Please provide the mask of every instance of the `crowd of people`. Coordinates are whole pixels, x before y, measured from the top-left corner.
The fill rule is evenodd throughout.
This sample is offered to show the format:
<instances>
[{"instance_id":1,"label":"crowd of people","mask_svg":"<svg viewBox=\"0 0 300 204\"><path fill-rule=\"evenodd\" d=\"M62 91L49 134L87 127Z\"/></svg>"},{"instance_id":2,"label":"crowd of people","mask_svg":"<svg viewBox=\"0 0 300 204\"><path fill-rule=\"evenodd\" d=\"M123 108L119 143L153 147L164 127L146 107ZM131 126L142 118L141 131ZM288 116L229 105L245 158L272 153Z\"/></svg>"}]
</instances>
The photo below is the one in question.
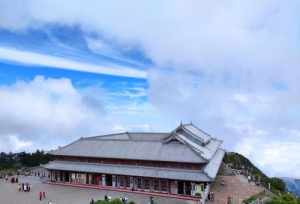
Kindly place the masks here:
<instances>
[{"instance_id":1,"label":"crowd of people","mask_svg":"<svg viewBox=\"0 0 300 204\"><path fill-rule=\"evenodd\" d=\"M30 183L27 182L23 183L19 182L19 177L17 176L12 176L7 175L0 177L6 182L10 182L12 184L17 184L17 191L20 192L30 192L32 187ZM45 191L42 191L38 192L38 200L41 201L45 199L46 199L46 193ZM54 203L50 200L49 199L48 204L52 204Z\"/></svg>"},{"instance_id":2,"label":"crowd of people","mask_svg":"<svg viewBox=\"0 0 300 204\"><path fill-rule=\"evenodd\" d=\"M2 174L1 177L2 178L6 181L4 182L9 182L10 181L12 183L18 183L19 179L18 180L18 176L14 177L10 177L10 180L8 175L3 176Z\"/></svg>"},{"instance_id":3,"label":"crowd of people","mask_svg":"<svg viewBox=\"0 0 300 204\"><path fill-rule=\"evenodd\" d=\"M18 177L11 177L10 182L13 183L18 183L18 179L19 181Z\"/></svg>"},{"instance_id":4,"label":"crowd of people","mask_svg":"<svg viewBox=\"0 0 300 204\"><path fill-rule=\"evenodd\" d=\"M18 175L4 175L0 177L6 182L8 183L9 182L12 184L16 185L17 183L17 191L20 192L31 192L32 190L32 186L30 183L26 182L21 182L23 181L21 177L20 180ZM42 201L46 200L46 191L40 191L38 193L37 191L37 196L38 200L42 202ZM119 197L120 201L124 204L127 204L128 202L128 198L126 197ZM104 198L105 201L112 201L112 197L105 195ZM93 198L90 200L90 204L95 204L96 202ZM55 204L49 199L47 199L48 200L48 204ZM36 174L31 174L35 176L40 176L37 172Z\"/></svg>"},{"instance_id":5,"label":"crowd of people","mask_svg":"<svg viewBox=\"0 0 300 204\"><path fill-rule=\"evenodd\" d=\"M30 192L31 188L31 185L28 183L20 183L22 184L18 184L18 191L21 192Z\"/></svg>"},{"instance_id":6,"label":"crowd of people","mask_svg":"<svg viewBox=\"0 0 300 204\"><path fill-rule=\"evenodd\" d=\"M41 201L45 199L46 199L46 192L42 192L40 191L38 195L39 197L40 202Z\"/></svg>"},{"instance_id":7,"label":"crowd of people","mask_svg":"<svg viewBox=\"0 0 300 204\"><path fill-rule=\"evenodd\" d=\"M214 197L214 192L209 192L208 197L209 202L210 201L214 201L215 195Z\"/></svg>"}]
</instances>

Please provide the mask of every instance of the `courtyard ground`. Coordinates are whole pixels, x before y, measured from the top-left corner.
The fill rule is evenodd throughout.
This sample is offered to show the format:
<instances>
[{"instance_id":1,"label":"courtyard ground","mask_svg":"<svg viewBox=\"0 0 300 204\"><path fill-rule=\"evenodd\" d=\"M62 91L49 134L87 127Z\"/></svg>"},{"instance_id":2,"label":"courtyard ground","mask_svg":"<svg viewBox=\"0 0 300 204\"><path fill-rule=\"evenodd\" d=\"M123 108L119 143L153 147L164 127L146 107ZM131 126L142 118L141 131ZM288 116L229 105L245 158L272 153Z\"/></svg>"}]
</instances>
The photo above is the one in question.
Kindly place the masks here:
<instances>
[{"instance_id":1,"label":"courtyard ground","mask_svg":"<svg viewBox=\"0 0 300 204\"><path fill-rule=\"evenodd\" d=\"M19 183L26 182L30 183L32 185L31 192L18 192L18 185L7 182L7 184L4 180L0 180L0 204L47 204L50 199L53 204L89 204L91 198L95 199L93 200L103 199L105 194L114 198L118 198L126 196L129 200L133 200L137 204L149 204L149 196L143 195L139 195L131 193L126 193L93 189L83 189L75 187L60 186L47 184L41 182L39 178L35 177L19 177ZM170 198L162 197L154 197L155 204L195 204L195 201L187 201L179 199ZM42 201L39 201L38 196L40 191L46 191L46 199Z\"/></svg>"}]
</instances>

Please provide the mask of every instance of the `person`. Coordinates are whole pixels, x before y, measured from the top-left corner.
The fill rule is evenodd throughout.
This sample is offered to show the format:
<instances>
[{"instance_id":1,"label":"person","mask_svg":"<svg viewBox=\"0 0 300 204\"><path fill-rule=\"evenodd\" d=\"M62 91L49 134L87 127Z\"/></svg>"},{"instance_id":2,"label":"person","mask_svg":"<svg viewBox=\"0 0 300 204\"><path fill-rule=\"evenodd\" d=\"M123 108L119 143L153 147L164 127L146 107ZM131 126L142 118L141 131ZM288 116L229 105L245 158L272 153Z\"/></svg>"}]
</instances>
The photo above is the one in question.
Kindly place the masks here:
<instances>
[{"instance_id":1,"label":"person","mask_svg":"<svg viewBox=\"0 0 300 204\"><path fill-rule=\"evenodd\" d=\"M229 195L227 199L227 204L232 204L232 199Z\"/></svg>"},{"instance_id":2,"label":"person","mask_svg":"<svg viewBox=\"0 0 300 204\"><path fill-rule=\"evenodd\" d=\"M105 193L104 200L107 201L108 201L108 197Z\"/></svg>"},{"instance_id":3,"label":"person","mask_svg":"<svg viewBox=\"0 0 300 204\"><path fill-rule=\"evenodd\" d=\"M150 200L149 204L154 204L154 201L152 196L150 196Z\"/></svg>"},{"instance_id":4,"label":"person","mask_svg":"<svg viewBox=\"0 0 300 204\"><path fill-rule=\"evenodd\" d=\"M21 184L18 184L18 191L21 192Z\"/></svg>"},{"instance_id":5,"label":"person","mask_svg":"<svg viewBox=\"0 0 300 204\"><path fill-rule=\"evenodd\" d=\"M46 197L46 192L44 190L43 195L43 199L47 198Z\"/></svg>"},{"instance_id":6,"label":"person","mask_svg":"<svg viewBox=\"0 0 300 204\"><path fill-rule=\"evenodd\" d=\"M42 192L39 192L39 199L41 202L42 198Z\"/></svg>"},{"instance_id":7,"label":"person","mask_svg":"<svg viewBox=\"0 0 300 204\"><path fill-rule=\"evenodd\" d=\"M95 204L95 202L93 198L92 198L90 202L90 204Z\"/></svg>"}]
</instances>

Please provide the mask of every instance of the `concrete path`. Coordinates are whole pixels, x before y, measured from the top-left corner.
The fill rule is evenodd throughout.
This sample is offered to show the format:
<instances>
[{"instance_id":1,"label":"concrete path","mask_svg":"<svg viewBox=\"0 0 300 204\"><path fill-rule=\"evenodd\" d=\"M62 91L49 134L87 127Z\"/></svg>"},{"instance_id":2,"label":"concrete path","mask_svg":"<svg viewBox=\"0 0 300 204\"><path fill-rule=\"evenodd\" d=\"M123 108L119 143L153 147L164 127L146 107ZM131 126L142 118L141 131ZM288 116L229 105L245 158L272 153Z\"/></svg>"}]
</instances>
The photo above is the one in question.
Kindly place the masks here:
<instances>
[{"instance_id":1,"label":"concrete path","mask_svg":"<svg viewBox=\"0 0 300 204\"><path fill-rule=\"evenodd\" d=\"M93 200L103 199L105 194L114 198L118 198L126 196L129 200L133 200L137 204L149 204L149 196L132 194L133 193L127 193L108 191L92 189L83 189L75 187L60 186L45 184L40 182L39 178L33 177L20 177L18 182L27 182L32 185L31 192L18 192L18 188L17 184L6 183L4 180L0 180L0 204L47 204L50 199L53 204L89 204L91 198L95 199ZM158 204L195 204L195 202L175 199L169 198L158 197L154 197L154 201ZM38 197L40 191L46 191L46 199L40 202Z\"/></svg>"}]
</instances>

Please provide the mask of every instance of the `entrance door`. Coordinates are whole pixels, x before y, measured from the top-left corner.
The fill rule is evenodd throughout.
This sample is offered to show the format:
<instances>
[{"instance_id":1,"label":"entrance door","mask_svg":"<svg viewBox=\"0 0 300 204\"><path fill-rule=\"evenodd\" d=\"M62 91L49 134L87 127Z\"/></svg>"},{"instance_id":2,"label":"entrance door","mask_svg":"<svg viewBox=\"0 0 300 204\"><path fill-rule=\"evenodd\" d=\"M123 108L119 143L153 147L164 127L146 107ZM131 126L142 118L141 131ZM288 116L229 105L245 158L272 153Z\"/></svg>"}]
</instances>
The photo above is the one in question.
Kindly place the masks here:
<instances>
[{"instance_id":1,"label":"entrance door","mask_svg":"<svg viewBox=\"0 0 300 204\"><path fill-rule=\"evenodd\" d=\"M105 176L106 182L107 187L108 186L112 186L112 175L107 175Z\"/></svg>"},{"instance_id":2,"label":"entrance door","mask_svg":"<svg viewBox=\"0 0 300 204\"><path fill-rule=\"evenodd\" d=\"M191 186L191 182L187 182L189 181L185 182L185 194L187 195L191 195L191 189L192 191Z\"/></svg>"},{"instance_id":3,"label":"entrance door","mask_svg":"<svg viewBox=\"0 0 300 204\"><path fill-rule=\"evenodd\" d=\"M178 181L178 194L184 194L184 182L182 181Z\"/></svg>"},{"instance_id":4,"label":"entrance door","mask_svg":"<svg viewBox=\"0 0 300 204\"><path fill-rule=\"evenodd\" d=\"M58 181L63 182L64 180L64 172L60 171L62 172L59 172L59 178L60 180Z\"/></svg>"},{"instance_id":5,"label":"entrance door","mask_svg":"<svg viewBox=\"0 0 300 204\"><path fill-rule=\"evenodd\" d=\"M65 172L64 176L65 175L64 181L66 182L70 182L69 176L70 178L70 173L69 172Z\"/></svg>"}]
</instances>

